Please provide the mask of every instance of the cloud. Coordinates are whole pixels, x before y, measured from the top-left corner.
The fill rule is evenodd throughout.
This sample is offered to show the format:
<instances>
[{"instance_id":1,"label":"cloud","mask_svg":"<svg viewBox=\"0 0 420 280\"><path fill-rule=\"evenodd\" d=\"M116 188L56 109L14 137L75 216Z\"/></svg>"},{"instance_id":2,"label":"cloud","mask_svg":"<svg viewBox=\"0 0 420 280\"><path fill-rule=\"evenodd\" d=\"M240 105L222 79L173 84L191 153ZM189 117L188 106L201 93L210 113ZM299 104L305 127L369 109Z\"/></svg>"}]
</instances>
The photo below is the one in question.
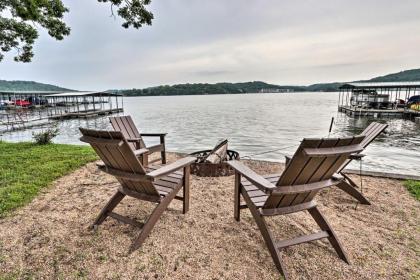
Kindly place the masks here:
<instances>
[{"instance_id":1,"label":"cloud","mask_svg":"<svg viewBox=\"0 0 420 280\"><path fill-rule=\"evenodd\" d=\"M208 77L211 76L217 76L219 77L228 74L232 74L232 71L220 70L214 70L212 71L200 71L190 73L193 75Z\"/></svg>"},{"instance_id":2,"label":"cloud","mask_svg":"<svg viewBox=\"0 0 420 280\"><path fill-rule=\"evenodd\" d=\"M72 28L72 35L61 42L56 42L43 33L35 48L36 54L34 62L26 65L14 63L10 59L0 65L0 78L37 80L79 89L136 88L165 84L204 82L260 80L282 84L306 84L318 82L356 80L420 66L420 19L418 15L420 0L407 0L402 4L391 0L345 1L321 0L291 1L263 0L259 1L225 0L204 1L194 0L182 0L152 1L152 9L155 15L153 26L135 30L125 30L119 26L121 22L110 17L109 6L95 1L77 0L66 0L71 12L66 19Z\"/></svg>"}]
</instances>

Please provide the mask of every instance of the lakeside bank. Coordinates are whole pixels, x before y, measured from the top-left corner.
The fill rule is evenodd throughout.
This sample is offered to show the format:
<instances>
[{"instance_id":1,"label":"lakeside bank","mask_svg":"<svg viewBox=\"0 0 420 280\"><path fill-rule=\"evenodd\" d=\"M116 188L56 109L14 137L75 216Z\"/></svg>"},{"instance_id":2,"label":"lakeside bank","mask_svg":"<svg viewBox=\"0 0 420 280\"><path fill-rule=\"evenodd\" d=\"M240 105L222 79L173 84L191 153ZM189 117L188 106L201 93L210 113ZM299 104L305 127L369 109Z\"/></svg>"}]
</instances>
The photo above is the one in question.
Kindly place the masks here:
<instances>
[{"instance_id":1,"label":"lakeside bank","mask_svg":"<svg viewBox=\"0 0 420 280\"><path fill-rule=\"evenodd\" d=\"M217 277L227 279L278 279L278 274L249 210L244 212L240 223L233 220L233 177L205 178L191 176L191 211L185 216L181 214L182 204L176 200L171 204L141 249L130 255L127 253L130 242L138 232L131 226L121 224L112 219L107 220L96 233L89 231L88 227L104 204L114 192L118 182L111 176L97 170L95 163L90 163L47 185L33 201L0 220L0 262L0 276L6 278L139 278L177 279ZM343 279L351 278L408 279L418 277L417 255L420 238L416 228L420 209L418 201L404 188L404 181L363 176L364 193L372 202L371 206L359 205L350 197L335 188L324 191L317 198L318 203L342 241L351 259L351 266L340 260L326 242L321 241L289 248L283 252L284 260L292 278ZM305 213L269 219L270 225L283 239L316 230L316 226ZM128 198L119 206L118 212L142 221L152 209L152 204ZM283 164L250 160L243 160L247 165L261 174L282 172ZM73 166L61 155L49 162L54 168L56 159L68 167ZM63 145L51 145L49 153L59 153ZM34 158L41 162L48 157L46 151ZM169 152L168 158L171 163L179 156ZM29 172L34 180L43 173ZM26 161L27 164L33 164L36 171L36 162ZM77 155L67 153L71 160ZM356 181L360 178L356 175L351 175ZM86 160L96 160L88 155Z\"/></svg>"}]
</instances>

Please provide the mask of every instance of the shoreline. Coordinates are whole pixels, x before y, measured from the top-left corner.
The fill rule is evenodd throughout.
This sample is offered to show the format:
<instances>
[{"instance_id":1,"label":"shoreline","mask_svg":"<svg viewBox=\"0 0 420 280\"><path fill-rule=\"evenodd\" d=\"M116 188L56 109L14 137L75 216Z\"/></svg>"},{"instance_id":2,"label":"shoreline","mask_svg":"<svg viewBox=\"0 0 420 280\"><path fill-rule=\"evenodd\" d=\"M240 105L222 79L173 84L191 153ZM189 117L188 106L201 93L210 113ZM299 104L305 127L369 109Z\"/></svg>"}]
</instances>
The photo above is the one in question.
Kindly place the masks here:
<instances>
[{"instance_id":1,"label":"shoreline","mask_svg":"<svg viewBox=\"0 0 420 280\"><path fill-rule=\"evenodd\" d=\"M363 170L361 173L362 176L368 176L373 177L384 178L400 180L415 180L419 181L420 180L420 176L416 175L406 174L393 173L387 172L383 172L373 171ZM351 169L344 169L344 172L348 174L359 175L360 171L359 170Z\"/></svg>"},{"instance_id":2,"label":"shoreline","mask_svg":"<svg viewBox=\"0 0 420 280\"><path fill-rule=\"evenodd\" d=\"M371 171L367 170L362 170L361 175L365 177L367 176L372 177L401 180L413 180L420 181L420 176L417 175L388 172ZM277 164L283 167L284 169L285 163L283 163L285 162L256 159L241 159L243 158L239 159L244 162L253 162L251 161L261 162L269 164ZM345 173L355 175L360 175L360 170L354 169L349 169L345 168L344 171ZM188 153L174 152L168 151L168 153L171 153L180 156L184 157L189 155Z\"/></svg>"}]
</instances>

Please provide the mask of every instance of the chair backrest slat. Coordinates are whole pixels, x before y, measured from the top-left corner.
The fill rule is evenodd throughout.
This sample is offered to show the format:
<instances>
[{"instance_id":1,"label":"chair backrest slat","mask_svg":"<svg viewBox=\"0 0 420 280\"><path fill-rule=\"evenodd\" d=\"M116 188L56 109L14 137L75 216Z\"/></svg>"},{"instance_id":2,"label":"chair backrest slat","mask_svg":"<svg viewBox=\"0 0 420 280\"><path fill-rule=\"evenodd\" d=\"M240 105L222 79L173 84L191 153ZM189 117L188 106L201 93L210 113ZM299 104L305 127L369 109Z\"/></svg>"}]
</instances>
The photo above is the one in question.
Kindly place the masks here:
<instances>
[{"instance_id":1,"label":"chair backrest slat","mask_svg":"<svg viewBox=\"0 0 420 280\"><path fill-rule=\"evenodd\" d=\"M138 130L131 117L132 116L118 116L114 117L109 117L112 127L113 127L115 131L121 131L125 138L139 138L140 140L140 148L144 148L146 147L144 142L139 131ZM134 150L136 149L136 144L133 142L129 142L130 147Z\"/></svg>"},{"instance_id":2,"label":"chair backrest slat","mask_svg":"<svg viewBox=\"0 0 420 280\"><path fill-rule=\"evenodd\" d=\"M293 185L297 179L296 174L302 172L305 167L308 163L310 159L303 153L303 148L318 148L322 141L321 139L304 139L301 144L298 148L285 170L282 174L281 179L277 183L277 185Z\"/></svg>"},{"instance_id":3,"label":"chair backrest slat","mask_svg":"<svg viewBox=\"0 0 420 280\"><path fill-rule=\"evenodd\" d=\"M361 145L365 148L383 132L388 126L387 124L383 124L375 122L373 122L360 134L366 136L364 140L362 141Z\"/></svg>"},{"instance_id":4,"label":"chair backrest slat","mask_svg":"<svg viewBox=\"0 0 420 280\"><path fill-rule=\"evenodd\" d=\"M304 139L293 157L283 173L280 177L276 185L279 186L287 186L307 184L330 179L337 170L343 164L354 149L348 147L357 147L365 137L363 136L355 136L357 137L317 139ZM291 206L312 200L318 191L308 191L294 194L270 195L263 208L273 208ZM316 156L311 156L305 153L305 149L318 149ZM334 153L330 152L334 149ZM326 153L322 154L323 150Z\"/></svg>"},{"instance_id":5,"label":"chair backrest slat","mask_svg":"<svg viewBox=\"0 0 420 280\"><path fill-rule=\"evenodd\" d=\"M100 157L106 166L118 170L135 174L144 175L147 173L133 152L121 131L102 131L80 128L81 133L83 134L82 141L89 143ZM152 182L144 181L134 181L116 176L116 177L122 186L131 190L134 191L151 195L159 196L157 191Z\"/></svg>"},{"instance_id":6,"label":"chair backrest slat","mask_svg":"<svg viewBox=\"0 0 420 280\"><path fill-rule=\"evenodd\" d=\"M360 144L364 149L381 134L388 126L387 124L382 124L377 122L373 122L369 125L368 125L360 135L366 136ZM339 171L342 171L351 161L351 159L347 159L342 165L339 169Z\"/></svg>"}]
</instances>

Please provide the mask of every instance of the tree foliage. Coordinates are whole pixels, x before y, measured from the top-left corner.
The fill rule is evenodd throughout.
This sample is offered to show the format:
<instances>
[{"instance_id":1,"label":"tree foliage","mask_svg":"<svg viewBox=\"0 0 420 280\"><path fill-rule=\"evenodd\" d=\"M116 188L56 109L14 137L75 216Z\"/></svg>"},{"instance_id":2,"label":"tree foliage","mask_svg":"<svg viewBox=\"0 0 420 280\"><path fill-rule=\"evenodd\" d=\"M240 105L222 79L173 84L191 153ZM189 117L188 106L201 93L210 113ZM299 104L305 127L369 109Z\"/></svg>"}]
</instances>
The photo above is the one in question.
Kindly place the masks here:
<instances>
[{"instance_id":1,"label":"tree foliage","mask_svg":"<svg viewBox=\"0 0 420 280\"><path fill-rule=\"evenodd\" d=\"M131 1L125 0L97 0L100 2L107 3L111 3L111 10L114 15L113 8L117 6L117 14L126 21L121 25L125 28L129 28L131 26L137 29L141 27L145 24L150 25L152 24L153 14L144 7L150 4L152 0L129 0Z\"/></svg>"},{"instance_id":2,"label":"tree foliage","mask_svg":"<svg viewBox=\"0 0 420 280\"><path fill-rule=\"evenodd\" d=\"M63 4L62 0L0 0L0 61L3 60L5 53L12 51L17 51L14 60L18 62L30 62L34 55L33 50L33 46L38 36L38 28L44 28L53 39L62 40L70 34L70 28L63 20L65 13L69 12L68 8ZM151 0L97 0L98 2L110 4L113 15L115 7L117 13L124 21L122 25L125 28L133 27L138 29L145 24L152 25L153 14L147 10L145 6L150 4Z\"/></svg>"},{"instance_id":3,"label":"tree foliage","mask_svg":"<svg viewBox=\"0 0 420 280\"><path fill-rule=\"evenodd\" d=\"M256 93L261 92L271 92L294 91L305 91L305 87L293 86L280 86L266 83L259 81L253 81L255 82L235 83L220 83L212 84L204 83L188 84L166 85L143 89L121 90L117 92L127 96L160 96L183 95L201 95L224 94Z\"/></svg>"}]
</instances>

